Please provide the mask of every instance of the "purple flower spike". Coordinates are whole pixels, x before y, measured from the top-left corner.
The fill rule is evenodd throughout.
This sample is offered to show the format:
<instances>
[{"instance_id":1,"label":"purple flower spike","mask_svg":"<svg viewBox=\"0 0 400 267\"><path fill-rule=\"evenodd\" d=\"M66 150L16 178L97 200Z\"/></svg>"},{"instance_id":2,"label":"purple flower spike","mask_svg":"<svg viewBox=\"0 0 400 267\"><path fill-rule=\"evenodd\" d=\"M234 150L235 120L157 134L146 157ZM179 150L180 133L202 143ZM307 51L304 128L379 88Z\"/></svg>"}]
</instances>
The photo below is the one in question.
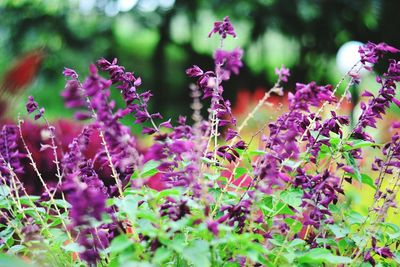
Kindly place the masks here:
<instances>
[{"instance_id":1,"label":"purple flower spike","mask_svg":"<svg viewBox=\"0 0 400 267\"><path fill-rule=\"evenodd\" d=\"M280 69L276 68L275 70L275 74L277 74L279 78L280 81L284 82L288 82L288 78L290 75L290 70L283 65L282 65Z\"/></svg>"},{"instance_id":2,"label":"purple flower spike","mask_svg":"<svg viewBox=\"0 0 400 267\"><path fill-rule=\"evenodd\" d=\"M214 27L213 28L208 35L209 38L210 36L211 38L212 34L217 33L224 39L228 36L226 35L231 35L236 38L236 34L232 25L230 21L228 16L226 16L223 21L218 21L214 23Z\"/></svg>"},{"instance_id":3,"label":"purple flower spike","mask_svg":"<svg viewBox=\"0 0 400 267\"><path fill-rule=\"evenodd\" d=\"M22 155L18 149L18 145L17 141L19 137L18 134L18 130L17 126L13 125L5 125L0 132L0 153L1 157L0 166L0 172L4 175L8 177L10 173L8 166L8 163L12 167L13 171L17 174L24 174L23 167L21 161Z\"/></svg>"},{"instance_id":4,"label":"purple flower spike","mask_svg":"<svg viewBox=\"0 0 400 267\"><path fill-rule=\"evenodd\" d=\"M361 57L361 61L364 65L367 63L375 64L377 63L379 58L383 57L384 54L389 53L398 53L399 51L397 48L390 46L385 43L373 44L375 43L369 42L368 43L364 45L359 47L359 53ZM371 68L367 66L367 70Z\"/></svg>"},{"instance_id":5,"label":"purple flower spike","mask_svg":"<svg viewBox=\"0 0 400 267\"><path fill-rule=\"evenodd\" d=\"M193 65L193 67L189 68L186 70L186 74L190 77L197 77L203 75L204 72L196 65Z\"/></svg>"},{"instance_id":6,"label":"purple flower spike","mask_svg":"<svg viewBox=\"0 0 400 267\"><path fill-rule=\"evenodd\" d=\"M26 105L27 112L30 114L37 110L38 110L39 106L38 108L38 103L34 101L34 100L33 96L29 96L28 99L28 101Z\"/></svg>"},{"instance_id":7,"label":"purple flower spike","mask_svg":"<svg viewBox=\"0 0 400 267\"><path fill-rule=\"evenodd\" d=\"M70 77L74 79L77 79L78 78L78 74L73 70L68 68L64 68L63 75L66 77Z\"/></svg>"},{"instance_id":8,"label":"purple flower spike","mask_svg":"<svg viewBox=\"0 0 400 267\"><path fill-rule=\"evenodd\" d=\"M40 119L43 115L45 111L45 109L43 108L39 108L38 103L34 101L34 100L33 96L29 96L28 99L28 101L26 105L26 109L29 114L34 113L32 112L38 111L36 115L35 113L34 119L36 120Z\"/></svg>"},{"instance_id":9,"label":"purple flower spike","mask_svg":"<svg viewBox=\"0 0 400 267\"><path fill-rule=\"evenodd\" d=\"M221 67L219 72L219 76L220 74L222 80L228 80L230 77L231 72L232 72L237 75L239 74L239 70L243 65L242 61L241 61L243 54L243 50L239 48L235 48L233 51L217 50L214 54L215 65Z\"/></svg>"}]
</instances>

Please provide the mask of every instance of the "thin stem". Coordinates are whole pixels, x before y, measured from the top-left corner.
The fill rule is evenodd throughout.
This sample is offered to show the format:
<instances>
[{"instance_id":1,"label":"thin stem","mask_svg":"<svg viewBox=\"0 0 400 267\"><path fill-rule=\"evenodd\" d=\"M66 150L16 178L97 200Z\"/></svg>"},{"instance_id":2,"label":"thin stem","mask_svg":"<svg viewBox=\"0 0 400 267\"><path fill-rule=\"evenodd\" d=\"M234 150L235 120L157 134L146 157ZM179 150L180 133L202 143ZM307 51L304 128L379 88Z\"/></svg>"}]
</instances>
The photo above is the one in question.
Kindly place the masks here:
<instances>
[{"instance_id":1,"label":"thin stem","mask_svg":"<svg viewBox=\"0 0 400 267\"><path fill-rule=\"evenodd\" d=\"M37 167L36 163L33 158L32 155L31 151L30 151L22 134L22 129L21 125L22 121L18 115L18 127L22 143L27 153L27 156L30 161L30 164L33 168L44 188L46 192L49 196L51 204L53 205L56 211L60 218L62 225L64 228L68 236L71 241L73 240L63 219L60 211L56 203L55 202L53 195L48 188L47 185L42 177L42 176Z\"/></svg>"}]
</instances>

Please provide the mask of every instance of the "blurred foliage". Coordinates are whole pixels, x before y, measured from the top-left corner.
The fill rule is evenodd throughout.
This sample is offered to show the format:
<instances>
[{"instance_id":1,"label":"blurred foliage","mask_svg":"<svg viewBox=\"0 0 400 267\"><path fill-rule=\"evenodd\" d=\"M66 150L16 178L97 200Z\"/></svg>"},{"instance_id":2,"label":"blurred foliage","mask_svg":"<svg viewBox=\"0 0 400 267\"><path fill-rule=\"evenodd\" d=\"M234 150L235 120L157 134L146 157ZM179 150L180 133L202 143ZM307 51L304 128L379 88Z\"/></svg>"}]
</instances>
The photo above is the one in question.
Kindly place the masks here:
<instances>
[{"instance_id":1,"label":"blurred foliage","mask_svg":"<svg viewBox=\"0 0 400 267\"><path fill-rule=\"evenodd\" d=\"M254 1L242 0L231 1L209 0L73 0L58 1L50 0L1 0L0 5L0 76L17 56L41 46L46 49L47 55L38 78L26 94L32 94L55 116L70 116L71 112L65 112L58 92L62 91L64 79L60 73L65 65L86 75L88 64L101 57L109 59L116 57L143 79L145 88L151 89L155 95L153 103L159 111L168 116L180 113L190 113L186 104L190 100L188 86L190 81L185 75L185 69L194 63L205 68L213 67L210 55L219 43L216 37L209 40L207 34L213 22L229 14L238 34L238 39L226 43L227 49L240 44L245 50L245 67L239 77L234 77L227 85L231 99L238 89L245 88L252 90L258 87L270 87L275 81L274 68L283 64L292 69L291 88L295 81L307 82L311 80L335 83L340 76L336 68L335 56L339 47L349 40L384 42L400 47L397 25L394 21L400 6L400 1L368 0L334 0L297 0L258 0Z\"/></svg>"}]
</instances>

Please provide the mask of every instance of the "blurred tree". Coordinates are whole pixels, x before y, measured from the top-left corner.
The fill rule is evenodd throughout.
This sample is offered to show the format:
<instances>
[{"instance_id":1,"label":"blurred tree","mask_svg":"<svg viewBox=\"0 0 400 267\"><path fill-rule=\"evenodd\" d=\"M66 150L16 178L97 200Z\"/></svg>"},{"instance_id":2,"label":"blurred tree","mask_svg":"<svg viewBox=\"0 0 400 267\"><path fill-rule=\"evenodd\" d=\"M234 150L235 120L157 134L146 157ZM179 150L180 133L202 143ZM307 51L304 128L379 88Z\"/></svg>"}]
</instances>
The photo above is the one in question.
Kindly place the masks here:
<instances>
[{"instance_id":1,"label":"blurred tree","mask_svg":"<svg viewBox=\"0 0 400 267\"><path fill-rule=\"evenodd\" d=\"M76 0L57 1L49 0L3 0L0 4L0 47L2 54L0 61L0 70L2 74L13 58L22 53L38 47L46 47L49 55L43 65L42 74L32 93L50 109L59 112L61 101L58 95L63 86L62 67L67 66L87 74L87 64L103 56L109 59L117 56L122 63L143 77L145 87L154 91L156 107L166 115L189 112L187 103L189 99L187 87L190 80L185 77L184 70L192 64L197 64L205 68L212 68L211 52L219 43L215 40L207 40L207 34L213 21L229 15L235 26L239 36L237 40L227 41L227 47L242 46L245 50L245 67L239 77L234 77L227 86L231 88L226 92L234 95L237 88L248 88L252 90L259 86L268 87L274 83L273 68L282 64L292 68L293 78L289 81L333 81L337 80L334 57L339 47L344 43L351 40L380 42L384 41L398 47L400 43L394 18L400 6L400 1L368 0L313 0L257 0L253 1L243 0L230 1L210 0ZM48 90L54 95L50 102ZM176 103L183 103L180 108Z\"/></svg>"}]
</instances>

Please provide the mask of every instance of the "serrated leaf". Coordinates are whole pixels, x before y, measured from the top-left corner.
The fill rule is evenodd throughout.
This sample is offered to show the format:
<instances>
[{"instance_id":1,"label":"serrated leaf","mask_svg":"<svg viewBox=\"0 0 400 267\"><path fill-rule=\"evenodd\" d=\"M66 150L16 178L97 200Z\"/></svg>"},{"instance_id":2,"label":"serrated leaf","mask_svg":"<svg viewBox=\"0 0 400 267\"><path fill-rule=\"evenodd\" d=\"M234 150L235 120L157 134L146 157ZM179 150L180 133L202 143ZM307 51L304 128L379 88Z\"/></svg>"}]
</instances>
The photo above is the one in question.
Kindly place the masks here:
<instances>
[{"instance_id":1,"label":"serrated leaf","mask_svg":"<svg viewBox=\"0 0 400 267\"><path fill-rule=\"evenodd\" d=\"M348 221L350 224L351 225L358 224L362 224L364 222L365 218L365 216L364 216L359 213L355 211L351 211L351 214L350 212L348 219L349 217Z\"/></svg>"},{"instance_id":2,"label":"serrated leaf","mask_svg":"<svg viewBox=\"0 0 400 267\"><path fill-rule=\"evenodd\" d=\"M282 201L296 209L300 209L300 205L302 204L302 199L303 193L301 189L289 189L282 192L281 191L280 197L282 200Z\"/></svg>"},{"instance_id":3,"label":"serrated leaf","mask_svg":"<svg viewBox=\"0 0 400 267\"><path fill-rule=\"evenodd\" d=\"M339 227L338 225L332 224L334 225L327 225L327 226L332 232L335 236L337 238L342 238L346 236L348 233L349 235L349 230L345 228Z\"/></svg>"}]
</instances>

